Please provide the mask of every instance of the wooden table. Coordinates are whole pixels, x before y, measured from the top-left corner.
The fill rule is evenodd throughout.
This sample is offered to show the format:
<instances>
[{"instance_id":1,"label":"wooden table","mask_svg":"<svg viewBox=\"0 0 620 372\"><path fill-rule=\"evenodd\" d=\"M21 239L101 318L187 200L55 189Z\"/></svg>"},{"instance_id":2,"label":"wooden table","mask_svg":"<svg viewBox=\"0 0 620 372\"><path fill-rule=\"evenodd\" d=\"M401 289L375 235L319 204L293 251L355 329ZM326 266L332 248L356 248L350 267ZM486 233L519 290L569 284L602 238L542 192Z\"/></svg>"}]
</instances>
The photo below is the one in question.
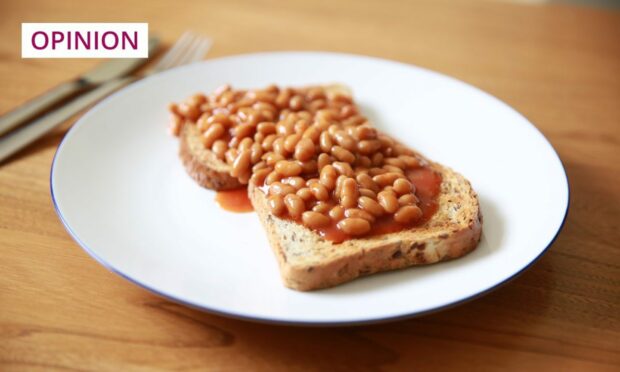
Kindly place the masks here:
<instances>
[{"instance_id":1,"label":"wooden table","mask_svg":"<svg viewBox=\"0 0 620 372\"><path fill-rule=\"evenodd\" d=\"M176 5L171 1L76 2L67 0L23 1L0 1L0 113L98 63L92 60L20 60L19 22L102 21L143 21L170 43L187 28L213 36L215 44L209 57L268 50L327 50L365 54L407 62L446 73L482 88L516 108L537 125L557 149L568 172L571 188L571 210L563 232L543 258L523 275L489 295L453 309L415 319L388 324L346 328L302 328L256 324L207 314L161 299L107 271L87 255L67 234L53 210L48 185L50 164L55 150L70 122L0 166L0 370L106 370L121 371L147 369L284 370L470 369L475 370L620 370L620 196L620 13L579 7L518 5L500 2L376 2L315 0L305 2L197 1Z\"/></svg>"}]
</instances>

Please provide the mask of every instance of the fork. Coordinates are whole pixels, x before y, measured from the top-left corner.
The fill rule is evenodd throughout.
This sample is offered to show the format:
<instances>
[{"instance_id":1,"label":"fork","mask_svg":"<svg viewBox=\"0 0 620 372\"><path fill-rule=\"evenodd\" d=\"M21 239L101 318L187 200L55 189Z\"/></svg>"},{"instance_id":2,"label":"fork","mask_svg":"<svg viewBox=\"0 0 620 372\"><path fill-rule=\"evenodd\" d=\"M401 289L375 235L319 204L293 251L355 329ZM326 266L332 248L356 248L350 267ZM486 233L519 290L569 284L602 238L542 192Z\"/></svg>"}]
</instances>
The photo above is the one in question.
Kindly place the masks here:
<instances>
[{"instance_id":1,"label":"fork","mask_svg":"<svg viewBox=\"0 0 620 372\"><path fill-rule=\"evenodd\" d=\"M0 163L13 154L49 132L74 115L120 88L130 83L159 72L172 68L201 60L208 52L212 44L209 38L188 31L183 34L153 68L140 76L132 76L120 78L107 82L96 88L76 98L65 105L33 121L24 127L16 130L0 138Z\"/></svg>"}]
</instances>

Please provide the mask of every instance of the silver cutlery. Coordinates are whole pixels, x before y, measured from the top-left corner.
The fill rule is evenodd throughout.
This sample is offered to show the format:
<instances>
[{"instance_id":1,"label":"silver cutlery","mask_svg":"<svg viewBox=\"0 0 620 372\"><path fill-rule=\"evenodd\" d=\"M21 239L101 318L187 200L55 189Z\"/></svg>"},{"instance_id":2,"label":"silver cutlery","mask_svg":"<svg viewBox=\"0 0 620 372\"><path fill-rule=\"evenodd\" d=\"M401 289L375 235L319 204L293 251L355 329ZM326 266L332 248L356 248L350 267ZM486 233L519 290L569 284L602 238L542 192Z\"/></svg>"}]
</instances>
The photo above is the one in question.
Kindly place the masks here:
<instances>
[{"instance_id":1,"label":"silver cutlery","mask_svg":"<svg viewBox=\"0 0 620 372\"><path fill-rule=\"evenodd\" d=\"M15 109L0 116L0 136L16 128L66 100L108 81L128 75L140 66L148 61L148 59L142 58L129 58L125 59L113 59L99 64L95 68L72 81L63 83L21 105ZM157 50L159 43L159 38L153 37L149 39L149 56Z\"/></svg>"},{"instance_id":2,"label":"silver cutlery","mask_svg":"<svg viewBox=\"0 0 620 372\"><path fill-rule=\"evenodd\" d=\"M108 81L70 101L66 104L34 120L26 125L0 137L0 162L55 128L74 115L120 88L143 77L178 66L201 60L208 52L212 44L210 39L187 31L177 40L173 46L152 69L142 76L131 76L113 79Z\"/></svg>"}]
</instances>

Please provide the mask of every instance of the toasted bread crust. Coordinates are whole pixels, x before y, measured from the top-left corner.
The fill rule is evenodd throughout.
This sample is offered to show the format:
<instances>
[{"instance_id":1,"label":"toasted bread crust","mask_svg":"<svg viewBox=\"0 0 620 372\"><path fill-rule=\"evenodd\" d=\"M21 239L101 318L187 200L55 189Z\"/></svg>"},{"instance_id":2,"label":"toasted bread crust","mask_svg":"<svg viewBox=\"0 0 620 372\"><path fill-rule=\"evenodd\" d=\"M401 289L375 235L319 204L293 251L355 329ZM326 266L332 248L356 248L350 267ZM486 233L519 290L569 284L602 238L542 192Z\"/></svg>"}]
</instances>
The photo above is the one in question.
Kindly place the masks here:
<instances>
[{"instance_id":1,"label":"toasted bread crust","mask_svg":"<svg viewBox=\"0 0 620 372\"><path fill-rule=\"evenodd\" d=\"M230 175L228 165L216 158L214 154L210 151L205 149L200 140L200 135L194 124L186 124L183 129L180 136L180 142L179 155L184 166L187 172L200 186L215 190L226 190L239 188L244 186L238 180Z\"/></svg>"}]
</instances>

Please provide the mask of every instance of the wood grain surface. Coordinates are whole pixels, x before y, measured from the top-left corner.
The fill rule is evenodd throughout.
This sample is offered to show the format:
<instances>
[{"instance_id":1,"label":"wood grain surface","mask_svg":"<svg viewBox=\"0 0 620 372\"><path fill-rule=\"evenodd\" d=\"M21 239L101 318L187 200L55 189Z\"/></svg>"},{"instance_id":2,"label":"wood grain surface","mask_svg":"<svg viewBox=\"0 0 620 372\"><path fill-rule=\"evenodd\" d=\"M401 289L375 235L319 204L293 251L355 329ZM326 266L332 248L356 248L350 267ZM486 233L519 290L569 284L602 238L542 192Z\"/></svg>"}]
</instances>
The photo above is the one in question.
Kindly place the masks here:
<instances>
[{"instance_id":1,"label":"wood grain surface","mask_svg":"<svg viewBox=\"0 0 620 372\"><path fill-rule=\"evenodd\" d=\"M566 226L551 249L529 270L497 291L463 305L428 316L388 324L341 328L303 328L256 324L207 314L161 299L105 270L72 241L54 212L49 193L49 170L54 151L72 121L0 166L0 370L99 370L122 371L151 369L240 370L526 370L620 370L620 90L620 13L583 7L521 5L502 2L438 1L416 2L376 2L323 0L282 2L244 1L94 1L45 0L37 1L2 0L0 8L0 113L10 109L31 97L96 65L96 60L21 60L20 55L20 22L149 21L150 29L170 44L187 28L213 36L215 44L209 57L259 51L284 50L322 50L358 53L403 61L446 73L482 88L511 105L535 123L556 148L566 167L571 186L571 206Z\"/></svg>"}]
</instances>

